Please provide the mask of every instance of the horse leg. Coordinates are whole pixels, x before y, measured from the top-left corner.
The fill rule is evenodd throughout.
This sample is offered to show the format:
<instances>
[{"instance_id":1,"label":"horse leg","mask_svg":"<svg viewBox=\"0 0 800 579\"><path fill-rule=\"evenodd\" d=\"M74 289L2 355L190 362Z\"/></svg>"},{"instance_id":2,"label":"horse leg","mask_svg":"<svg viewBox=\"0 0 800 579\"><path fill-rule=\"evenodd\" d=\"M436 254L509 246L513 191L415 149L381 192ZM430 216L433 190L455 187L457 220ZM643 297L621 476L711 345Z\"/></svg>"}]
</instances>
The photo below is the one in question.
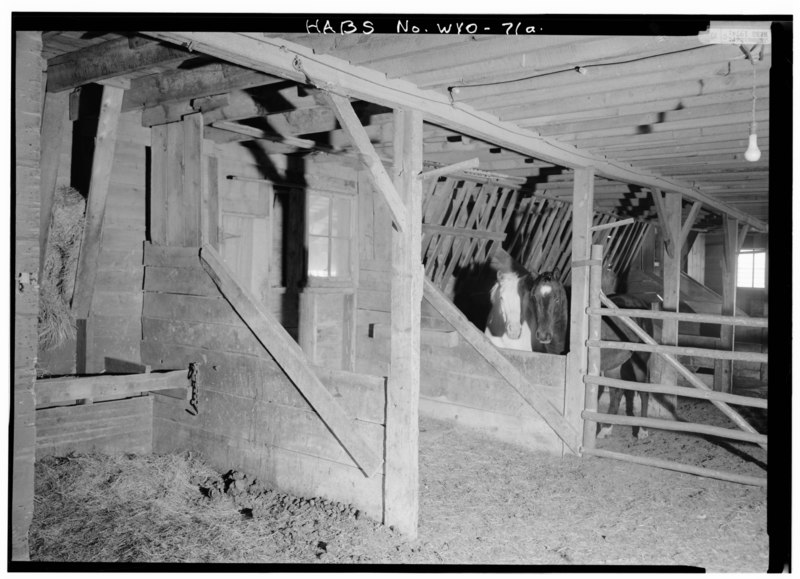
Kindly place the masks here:
<instances>
[{"instance_id":1,"label":"horse leg","mask_svg":"<svg viewBox=\"0 0 800 579\"><path fill-rule=\"evenodd\" d=\"M642 418L646 418L648 413L649 393L647 392L639 392L641 401L641 409L640 413ZM638 438L641 439L647 438L649 435L648 431L642 426L639 431Z\"/></svg>"},{"instance_id":2,"label":"horse leg","mask_svg":"<svg viewBox=\"0 0 800 579\"><path fill-rule=\"evenodd\" d=\"M617 388L609 387L609 403L608 414L615 415L618 413L620 403L622 396L622 390ZM613 425L609 424L605 425L598 423L598 431L597 438L604 438L610 435L613 429Z\"/></svg>"}]
</instances>

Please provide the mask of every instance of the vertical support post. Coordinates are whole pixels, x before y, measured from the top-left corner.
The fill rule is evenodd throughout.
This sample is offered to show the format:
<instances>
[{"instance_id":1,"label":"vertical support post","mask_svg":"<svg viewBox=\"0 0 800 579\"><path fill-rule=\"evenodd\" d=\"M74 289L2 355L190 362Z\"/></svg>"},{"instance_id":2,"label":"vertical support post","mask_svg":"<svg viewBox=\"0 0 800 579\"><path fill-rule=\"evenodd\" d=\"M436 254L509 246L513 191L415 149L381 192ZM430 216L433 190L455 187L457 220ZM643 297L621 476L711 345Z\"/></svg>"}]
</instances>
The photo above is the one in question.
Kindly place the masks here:
<instances>
[{"instance_id":1,"label":"vertical support post","mask_svg":"<svg viewBox=\"0 0 800 579\"><path fill-rule=\"evenodd\" d=\"M356 339L357 335L356 331L357 319L357 292L355 291L344 295L342 338L342 369L347 371L354 372L356 364Z\"/></svg>"},{"instance_id":2,"label":"vertical support post","mask_svg":"<svg viewBox=\"0 0 800 579\"><path fill-rule=\"evenodd\" d=\"M183 219L183 245L187 247L193 247L202 245L201 235L202 227L203 170L202 163L203 133L203 114L198 112L184 116L182 121L183 135L183 189L181 215Z\"/></svg>"},{"instance_id":3,"label":"vertical support post","mask_svg":"<svg viewBox=\"0 0 800 579\"><path fill-rule=\"evenodd\" d=\"M723 260L722 283L722 300L721 315L731 316L735 313L736 299L736 272L738 249L738 220L730 218L727 214L723 216ZM732 391L733 362L729 360L715 360L714 390L728 393ZM720 330L720 349L733 350L734 329L732 325L722 324Z\"/></svg>"},{"instance_id":4,"label":"vertical support post","mask_svg":"<svg viewBox=\"0 0 800 579\"><path fill-rule=\"evenodd\" d=\"M420 333L423 268L421 263L422 183L418 176L422 169L422 114L414 110L395 110L394 115L394 160L393 181L402 201L407 219L404 231L392 230L391 302L391 362L387 398L384 515L384 524L395 526L402 532L413 538L417 535L419 503L418 443L419 433L418 417L420 374Z\"/></svg>"},{"instance_id":5,"label":"vertical support post","mask_svg":"<svg viewBox=\"0 0 800 579\"><path fill-rule=\"evenodd\" d=\"M40 212L40 260L39 279L41 279L47 245L58 172L64 135L64 130L68 122L69 91L64 91L56 93L45 93L43 116L41 130L41 158L40 197L41 201Z\"/></svg>"},{"instance_id":6,"label":"vertical support post","mask_svg":"<svg viewBox=\"0 0 800 579\"><path fill-rule=\"evenodd\" d=\"M663 289L663 311L679 312L681 265L681 246L673 246L671 253L667 248L667 243L663 243L659 249L662 253ZM682 224L682 195L678 193L667 193L664 200L662 225L669 230L662 232L663 240L674 240L676 244L680 242L680 235ZM664 395L660 398L666 403L666 408L657 402L651 405L653 416L668 419L674 417L668 408L677 408L677 395ZM664 320L662 327L662 344L671 345L678 345L679 323L675 320ZM671 366L666 364L658 357L657 365L660 369L660 377L658 381L663 384L676 385L678 378L676 371Z\"/></svg>"},{"instance_id":7,"label":"vertical support post","mask_svg":"<svg viewBox=\"0 0 800 579\"><path fill-rule=\"evenodd\" d=\"M589 301L589 268L582 265L572 267L572 292L570 316L570 346L566 362L566 386L564 408L564 418L578 432L582 432L583 422L581 415L585 399L585 388L583 377L587 371L588 356L586 342L588 335L588 316L585 311ZM590 256L590 246L594 199L594 167L575 169L572 211L572 263L586 261Z\"/></svg>"},{"instance_id":8,"label":"vertical support post","mask_svg":"<svg viewBox=\"0 0 800 579\"><path fill-rule=\"evenodd\" d=\"M591 258L592 264L590 268L589 303L590 308L597 308L601 306L600 295L602 282L602 245L591 245ZM583 426L583 448L594 449L596 441L597 422L585 420ZM598 402L598 394L599 388L597 384L585 384L585 411L597 412ZM588 349L588 359L587 374L593 376L600 376L601 352L599 348L593 347ZM601 329L602 317L598 315L589 315L588 335L589 339L596 340L601 339Z\"/></svg>"},{"instance_id":9,"label":"vertical support post","mask_svg":"<svg viewBox=\"0 0 800 579\"><path fill-rule=\"evenodd\" d=\"M89 316L96 277L106 203L117 138L117 130L124 89L105 85L103 89L90 181L89 191L86 204L85 223L78 263L72 302L72 309L76 319L85 319Z\"/></svg>"}]
</instances>

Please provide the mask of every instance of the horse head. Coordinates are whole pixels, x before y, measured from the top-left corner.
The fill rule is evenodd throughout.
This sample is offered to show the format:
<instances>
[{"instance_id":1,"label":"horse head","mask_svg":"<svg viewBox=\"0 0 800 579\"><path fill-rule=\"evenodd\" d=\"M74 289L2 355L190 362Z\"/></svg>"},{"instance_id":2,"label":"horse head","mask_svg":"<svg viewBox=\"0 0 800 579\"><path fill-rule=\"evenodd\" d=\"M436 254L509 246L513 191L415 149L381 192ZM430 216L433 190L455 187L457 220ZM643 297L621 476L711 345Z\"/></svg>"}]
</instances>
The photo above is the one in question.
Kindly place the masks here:
<instances>
[{"instance_id":1,"label":"horse head","mask_svg":"<svg viewBox=\"0 0 800 579\"><path fill-rule=\"evenodd\" d=\"M560 279L559 270L544 272L534 279L530 290L530 306L535 320L532 343L533 351L543 351L556 354L563 354L566 349L566 337L568 326L569 307L566 290Z\"/></svg>"},{"instance_id":2,"label":"horse head","mask_svg":"<svg viewBox=\"0 0 800 579\"><path fill-rule=\"evenodd\" d=\"M531 276L527 274L522 275L516 271L498 271L497 282L491 291L491 299L499 313L504 326L505 334L514 341L520 338L524 324L527 320L526 314L529 306L528 288L530 287Z\"/></svg>"}]
</instances>

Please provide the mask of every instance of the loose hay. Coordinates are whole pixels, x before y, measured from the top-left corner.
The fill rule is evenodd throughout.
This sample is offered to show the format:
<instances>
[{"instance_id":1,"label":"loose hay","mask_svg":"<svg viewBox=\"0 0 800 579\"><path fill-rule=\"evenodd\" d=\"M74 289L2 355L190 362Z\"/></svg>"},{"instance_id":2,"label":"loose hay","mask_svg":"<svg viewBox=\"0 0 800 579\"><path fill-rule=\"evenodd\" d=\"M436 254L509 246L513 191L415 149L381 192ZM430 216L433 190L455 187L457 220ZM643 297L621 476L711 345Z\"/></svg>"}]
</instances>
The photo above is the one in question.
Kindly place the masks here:
<instances>
[{"instance_id":1,"label":"loose hay","mask_svg":"<svg viewBox=\"0 0 800 579\"><path fill-rule=\"evenodd\" d=\"M85 199L78 191L70 187L62 187L57 191L54 202L40 289L39 342L43 350L50 350L75 337L75 321L71 313L70 304L74 285L81 240L84 227Z\"/></svg>"},{"instance_id":2,"label":"loose hay","mask_svg":"<svg viewBox=\"0 0 800 579\"><path fill-rule=\"evenodd\" d=\"M447 423L424 418L420 422L420 507L419 536L414 542L368 518L350 506L317 498L302 498L272 490L236 471L220 476L194 456L119 456L84 455L41 460L37 463L35 512L30 534L32 559L42 561L348 563L570 565L690 565L717 572L755 572L767 570L766 490L611 460L561 457L529 452ZM647 445L637 443L623 428L610 441L631 439L641 453L657 449L701 462L704 445L688 449L674 445L670 433L652 433ZM743 468L744 460L731 454L729 468Z\"/></svg>"}]
</instances>

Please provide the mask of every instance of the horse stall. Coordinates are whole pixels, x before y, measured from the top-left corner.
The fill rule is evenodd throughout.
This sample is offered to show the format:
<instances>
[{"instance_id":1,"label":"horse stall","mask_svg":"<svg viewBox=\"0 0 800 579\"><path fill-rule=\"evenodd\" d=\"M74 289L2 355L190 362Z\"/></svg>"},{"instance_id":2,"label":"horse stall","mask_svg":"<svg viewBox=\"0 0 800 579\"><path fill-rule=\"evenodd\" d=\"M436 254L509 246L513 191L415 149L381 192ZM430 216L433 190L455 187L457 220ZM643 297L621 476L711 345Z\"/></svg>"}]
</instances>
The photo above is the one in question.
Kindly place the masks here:
<instances>
[{"instance_id":1,"label":"horse stall","mask_svg":"<svg viewBox=\"0 0 800 579\"><path fill-rule=\"evenodd\" d=\"M759 128L760 162L741 161L750 117L766 128L772 57L769 22L751 22L758 46L731 43L707 21L693 34L633 37L368 34L325 35L306 29L260 33L157 31L48 31L49 22L30 17L16 20L17 270L11 561L28 561L34 508L33 489L54 484L46 469L98 462L115 473L104 483L110 490L125 461L195 465L207 470L167 474L166 495L186 491L208 510L208 530L227 504L237 522L274 520L259 541L233 530L223 561L265 561L245 548L285 541L265 562L372 562L356 545L393 545L383 562L452 562L444 552L457 538L431 542L432 488L451 489L433 463L471 467L431 458L433 440L444 449L461 437L479 436L484 460L522 452L533 467L595 469L659 467L641 480L684 473L746 485L742 500L761 500L766 480L767 286L737 305L737 258L767 246L769 143ZM667 460L665 432L729 439L745 464L713 469ZM686 400L710 401L734 426L686 418ZM597 551L573 560L547 546L541 561L597 563ZM530 492L528 470L502 492ZM349 537L350 559L334 547L334 537ZM704 439L694 454L727 452ZM637 392L628 396L625 417L616 412L622 392ZM614 437L597 438L602 426L619 425ZM162 535L142 560L171 543ZM507 91L502 83L523 75L522 86ZM34 521L36 549L42 545L41 524ZM724 64L733 80L721 81L716 72ZM532 563L519 550L508 561ZM207 552L187 560L217 561ZM483 552L468 538L464 551Z\"/></svg>"}]
</instances>

